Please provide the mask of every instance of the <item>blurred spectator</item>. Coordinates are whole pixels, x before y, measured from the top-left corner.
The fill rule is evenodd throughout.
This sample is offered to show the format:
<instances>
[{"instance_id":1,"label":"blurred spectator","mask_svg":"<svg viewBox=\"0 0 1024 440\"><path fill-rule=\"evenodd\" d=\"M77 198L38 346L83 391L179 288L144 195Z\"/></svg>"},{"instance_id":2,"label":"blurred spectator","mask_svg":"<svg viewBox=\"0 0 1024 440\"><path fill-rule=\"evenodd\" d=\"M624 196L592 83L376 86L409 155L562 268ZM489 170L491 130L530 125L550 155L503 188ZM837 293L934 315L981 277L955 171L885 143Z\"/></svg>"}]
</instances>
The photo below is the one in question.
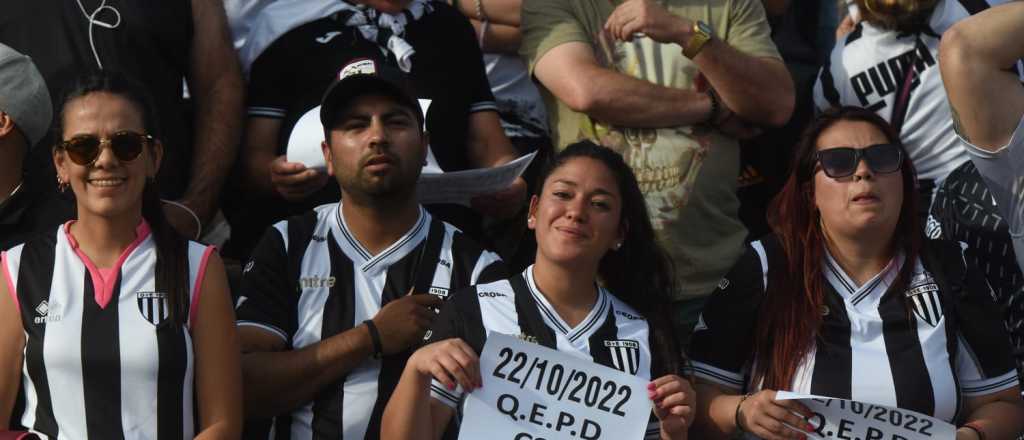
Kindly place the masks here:
<instances>
[{"instance_id":1,"label":"blurred spectator","mask_svg":"<svg viewBox=\"0 0 1024 440\"><path fill-rule=\"evenodd\" d=\"M561 148L580 139L592 139L621 153L635 172L645 195L653 225L661 242L674 261L681 291L670 293L678 308L674 313L682 336L690 332L705 299L742 251L746 231L737 216L736 178L739 173L739 149L735 139L755 135L759 130L752 124L781 125L789 119L794 103L792 82L771 39L763 5L758 1L669 1L666 7L650 0L628 0L622 3L557 0L527 0L522 8L523 42L521 50L536 78L540 81L551 118L555 146Z\"/></svg>"},{"instance_id":2,"label":"blurred spectator","mask_svg":"<svg viewBox=\"0 0 1024 440\"><path fill-rule=\"evenodd\" d=\"M473 25L482 51L485 68L492 91L495 96L502 127L520 155L537 151L538 155L524 174L530 195L534 193L538 175L553 154L548 123L548 116L539 92L530 75L527 66L518 54L521 41L520 20L521 0L467 0L460 2L456 0L450 3L467 17ZM514 271L520 271L533 262L536 246L533 234L526 233L525 209L520 216L486 225L489 236L494 237L494 245Z\"/></svg>"},{"instance_id":3,"label":"blurred spectator","mask_svg":"<svg viewBox=\"0 0 1024 440\"><path fill-rule=\"evenodd\" d=\"M175 228L186 237L195 237L208 228L216 213L221 187L235 158L242 110L242 86L235 55L231 47L221 0L201 0L157 2L132 2L124 0L42 0L6 2L0 18L0 41L32 57L43 74L53 100L59 99L65 86L84 71L99 69L119 70L139 79L154 96L165 137L166 152L159 176L161 197L177 202L165 205L165 211ZM62 222L74 216L74 204L69 198L58 196L54 169L49 147L33 149L26 167L43 227ZM183 84L187 84L190 101L185 98ZM43 141L48 147L54 140L48 139Z\"/></svg>"},{"instance_id":4,"label":"blurred spectator","mask_svg":"<svg viewBox=\"0 0 1024 440\"><path fill-rule=\"evenodd\" d=\"M917 168L922 199L922 221L927 214L934 190L951 171L968 159L954 132L945 93L937 64L940 36L954 23L1004 0L982 0L974 1L940 0L913 1L899 0L853 0L862 22L850 15L839 26L850 31L837 41L830 58L822 69L814 90L816 104L819 109L844 105L866 107L886 119L898 130L902 142Z\"/></svg>"},{"instance_id":5,"label":"blurred spectator","mask_svg":"<svg viewBox=\"0 0 1024 440\"><path fill-rule=\"evenodd\" d=\"M29 196L32 192L22 178L22 168L24 159L32 147L43 138L52 120L52 105L44 80L30 58L15 51L6 45L0 44L0 251L22 241L29 232L38 230L38 222L32 215L31 206L35 200Z\"/></svg>"},{"instance_id":6,"label":"blurred spectator","mask_svg":"<svg viewBox=\"0 0 1024 440\"><path fill-rule=\"evenodd\" d=\"M978 171L985 181L1008 226L1019 266L1024 270L1024 89L1021 85L1024 66L1020 60L1024 57L1024 25L1024 2L1014 2L981 13L952 27L942 44L940 61L944 84L948 95L954 127ZM1004 322L1014 344L1019 373L1024 377L1024 288L1008 299Z\"/></svg>"},{"instance_id":7,"label":"blurred spectator","mask_svg":"<svg viewBox=\"0 0 1024 440\"><path fill-rule=\"evenodd\" d=\"M799 2L780 0L763 0L771 27L772 39L776 45L794 82L796 99L793 114L789 121L781 127L765 129L761 136L741 142L741 166L738 194L741 203L739 216L748 230L748 240L754 240L770 232L766 219L766 214L770 201L779 191L788 175L788 168L792 150L803 130L814 115L813 86L819 70L834 44L836 19L828 14L835 14L835 0L818 0ZM819 31L825 22L829 24L828 32L823 34Z\"/></svg>"},{"instance_id":8,"label":"blurred spectator","mask_svg":"<svg viewBox=\"0 0 1024 440\"><path fill-rule=\"evenodd\" d=\"M442 169L449 171L502 165L518 156L501 128L494 99L484 73L480 50L469 23L447 4L422 0L402 0L362 4L339 3L324 10L340 9L298 26L290 19L270 17L285 10L270 5L252 27L254 33L274 22L277 28L291 28L255 57L250 73L248 120L240 167L243 184L235 201L234 216L244 221L234 225L233 252L245 254L262 231L273 222L340 197L338 187L322 172L285 159L286 146L297 121L315 108L327 86L352 59L367 58L395 65L409 74L417 98L433 100L425 120L432 151ZM507 217L519 211L525 200L525 183L520 179L508 190L479 201L478 210L497 217ZM479 218L466 209L431 207L432 211L471 234L479 234ZM267 208L254 212L250 209L255 203Z\"/></svg>"}]
</instances>

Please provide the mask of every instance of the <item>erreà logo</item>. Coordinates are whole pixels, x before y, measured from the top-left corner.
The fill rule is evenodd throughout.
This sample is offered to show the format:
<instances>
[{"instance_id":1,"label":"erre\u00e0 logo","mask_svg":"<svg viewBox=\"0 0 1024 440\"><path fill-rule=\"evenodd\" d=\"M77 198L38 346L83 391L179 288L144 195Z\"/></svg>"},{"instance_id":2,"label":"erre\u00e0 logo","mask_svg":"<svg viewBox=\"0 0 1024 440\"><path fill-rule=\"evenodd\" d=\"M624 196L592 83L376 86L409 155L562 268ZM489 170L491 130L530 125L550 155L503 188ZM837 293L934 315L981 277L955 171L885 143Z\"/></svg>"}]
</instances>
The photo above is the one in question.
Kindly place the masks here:
<instances>
[{"instance_id":1,"label":"erre\u00e0 logo","mask_svg":"<svg viewBox=\"0 0 1024 440\"><path fill-rule=\"evenodd\" d=\"M36 324L41 324L60 321L63 317L59 312L60 306L58 303L51 303L44 299L35 309L36 313L40 316L35 317L32 321Z\"/></svg>"}]
</instances>

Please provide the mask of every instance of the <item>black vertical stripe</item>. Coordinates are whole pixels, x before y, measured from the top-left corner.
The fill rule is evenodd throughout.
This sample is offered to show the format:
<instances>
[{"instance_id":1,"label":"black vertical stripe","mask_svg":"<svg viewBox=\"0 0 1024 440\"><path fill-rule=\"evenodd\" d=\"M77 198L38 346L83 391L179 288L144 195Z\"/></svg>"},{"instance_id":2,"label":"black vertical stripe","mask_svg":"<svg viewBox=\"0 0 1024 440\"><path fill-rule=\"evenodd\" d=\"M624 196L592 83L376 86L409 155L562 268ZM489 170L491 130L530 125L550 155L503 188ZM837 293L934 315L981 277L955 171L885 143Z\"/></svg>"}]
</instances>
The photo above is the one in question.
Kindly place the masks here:
<instances>
[{"instance_id":1,"label":"black vertical stripe","mask_svg":"<svg viewBox=\"0 0 1024 440\"><path fill-rule=\"evenodd\" d=\"M437 265L437 258L443 237L443 224L433 219L427 238L401 259L389 267L381 301L381 307L394 300L406 295L415 280L420 281L423 273L430 273L427 282L428 287ZM380 438L382 413L396 386L407 361L415 347L411 347L400 352L386 356L382 360L377 382L378 391L376 400L373 407L364 439L375 440ZM417 285L417 294L424 294L427 290L420 290Z\"/></svg>"},{"instance_id":2,"label":"black vertical stripe","mask_svg":"<svg viewBox=\"0 0 1024 440\"><path fill-rule=\"evenodd\" d=\"M55 260L55 243L53 235L46 235L27 242L22 249L21 262L18 274L18 283L16 288L20 306L22 322L26 332L25 365L29 377L33 383L36 402L35 421L33 426L27 427L44 434L51 438L57 438L59 430L54 416L44 356L44 342L46 334L46 323L35 323L35 318L44 318L35 310L42 301L48 300L53 279L53 267Z\"/></svg>"},{"instance_id":3,"label":"black vertical stripe","mask_svg":"<svg viewBox=\"0 0 1024 440\"><path fill-rule=\"evenodd\" d=\"M844 46L846 46L852 43L862 37L863 31L863 22L858 22L853 31L848 34L845 41Z\"/></svg>"},{"instance_id":4,"label":"black vertical stripe","mask_svg":"<svg viewBox=\"0 0 1024 440\"><path fill-rule=\"evenodd\" d=\"M354 271L353 264L340 249L332 232L329 232L326 242L329 251L331 274L337 281L329 290L329 295L324 307L320 340L325 340L330 337L351 329L354 325ZM343 427L343 385L348 374L324 388L314 400L312 407L312 439L342 439Z\"/></svg>"},{"instance_id":5,"label":"black vertical stripe","mask_svg":"<svg viewBox=\"0 0 1024 440\"><path fill-rule=\"evenodd\" d=\"M158 314L156 322L161 323L156 330L158 356L157 411L157 440L178 440L184 438L184 397L185 387L194 385L185 383L185 376L187 368L187 358L184 326L171 320L163 319L166 299L152 298L148 301L152 306L155 302ZM160 284L158 277L155 292L168 292L167 287ZM187 302L192 298L189 294Z\"/></svg>"},{"instance_id":6,"label":"black vertical stripe","mask_svg":"<svg viewBox=\"0 0 1024 440\"><path fill-rule=\"evenodd\" d=\"M88 438L105 439L123 439L121 389L121 374L118 319L119 315L119 295L121 279L119 274L114 286L114 295L104 310L94 301L95 294L90 274L86 272L84 278L83 314L81 335L82 377Z\"/></svg>"},{"instance_id":7,"label":"black vertical stripe","mask_svg":"<svg viewBox=\"0 0 1024 440\"><path fill-rule=\"evenodd\" d=\"M557 350L557 345L554 332L551 328L546 325L539 312L538 307L528 286L524 274L519 274L508 279L514 293L517 317L521 333L530 336L535 337L540 345Z\"/></svg>"},{"instance_id":8,"label":"black vertical stripe","mask_svg":"<svg viewBox=\"0 0 1024 440\"><path fill-rule=\"evenodd\" d=\"M825 317L816 348L815 359L811 384L811 394L847 399L852 397L852 354L850 321L841 297L835 290L830 283L825 282L825 301L829 316Z\"/></svg>"},{"instance_id":9,"label":"black vertical stripe","mask_svg":"<svg viewBox=\"0 0 1024 440\"><path fill-rule=\"evenodd\" d=\"M451 286L468 286L472 284L471 278L474 268L483 250L462 233L457 232L453 234L451 245L451 251L453 259L452 266Z\"/></svg>"},{"instance_id":10,"label":"black vertical stripe","mask_svg":"<svg viewBox=\"0 0 1024 440\"><path fill-rule=\"evenodd\" d=\"M423 246L422 253L412 269L415 282L414 286L416 292L420 293L424 293L428 292L434 277L441 255L442 247L445 234L445 228L442 222L436 219L431 219L430 229L424 242L419 246ZM389 274L388 281L391 280L389 267Z\"/></svg>"},{"instance_id":11,"label":"black vertical stripe","mask_svg":"<svg viewBox=\"0 0 1024 440\"><path fill-rule=\"evenodd\" d=\"M291 427L292 419L290 413L286 413L276 416L274 419L274 440L291 440Z\"/></svg>"},{"instance_id":12,"label":"black vertical stripe","mask_svg":"<svg viewBox=\"0 0 1024 440\"><path fill-rule=\"evenodd\" d=\"M890 369L892 374L898 407L915 411L925 414L934 414L934 392L916 329L917 321L912 312L907 309L907 303L902 292L895 292L893 287L884 295L878 309L883 324L883 335Z\"/></svg>"},{"instance_id":13,"label":"black vertical stripe","mask_svg":"<svg viewBox=\"0 0 1024 440\"><path fill-rule=\"evenodd\" d=\"M618 340L618 330L613 308L609 306L603 323L590 337L588 341L590 349L590 353L594 362L611 368L620 369L612 358L619 355L618 364L627 374L632 374L628 369L628 361L620 354L621 350L613 350L613 348L605 346L605 341L611 341Z\"/></svg>"},{"instance_id":14,"label":"black vertical stripe","mask_svg":"<svg viewBox=\"0 0 1024 440\"><path fill-rule=\"evenodd\" d=\"M823 94L826 99L833 107L837 107L841 106L840 97L839 93L835 85L835 82L831 72L831 56L829 56L822 67L819 79L820 80Z\"/></svg>"}]
</instances>

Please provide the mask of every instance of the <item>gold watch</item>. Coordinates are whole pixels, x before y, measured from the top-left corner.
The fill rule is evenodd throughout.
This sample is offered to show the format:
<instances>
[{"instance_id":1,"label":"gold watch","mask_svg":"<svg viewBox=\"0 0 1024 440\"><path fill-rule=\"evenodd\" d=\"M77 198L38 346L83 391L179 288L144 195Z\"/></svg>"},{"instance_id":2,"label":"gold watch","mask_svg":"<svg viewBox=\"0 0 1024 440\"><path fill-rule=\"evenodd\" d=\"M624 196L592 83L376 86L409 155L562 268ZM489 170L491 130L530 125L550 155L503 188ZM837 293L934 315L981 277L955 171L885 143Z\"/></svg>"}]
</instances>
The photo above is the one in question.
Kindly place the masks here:
<instances>
[{"instance_id":1,"label":"gold watch","mask_svg":"<svg viewBox=\"0 0 1024 440\"><path fill-rule=\"evenodd\" d=\"M699 54L706 44L710 41L713 36L713 31L709 24L702 21L695 21L693 28L693 33L683 50L683 53L687 58L692 59Z\"/></svg>"}]
</instances>

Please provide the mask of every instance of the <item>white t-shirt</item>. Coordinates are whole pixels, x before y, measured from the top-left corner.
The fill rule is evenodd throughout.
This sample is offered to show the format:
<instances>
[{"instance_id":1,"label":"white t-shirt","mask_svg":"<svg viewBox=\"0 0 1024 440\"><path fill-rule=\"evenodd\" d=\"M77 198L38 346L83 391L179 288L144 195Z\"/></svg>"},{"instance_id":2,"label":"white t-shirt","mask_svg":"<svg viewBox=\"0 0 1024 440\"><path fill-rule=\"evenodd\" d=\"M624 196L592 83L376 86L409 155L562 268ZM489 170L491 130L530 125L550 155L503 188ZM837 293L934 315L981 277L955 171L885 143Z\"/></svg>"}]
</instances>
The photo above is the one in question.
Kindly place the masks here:
<instances>
[{"instance_id":1,"label":"white t-shirt","mask_svg":"<svg viewBox=\"0 0 1024 440\"><path fill-rule=\"evenodd\" d=\"M1005 3L1005 0L985 0L974 2L955 0L940 0L929 21L930 32L909 35L879 28L865 21L836 44L814 87L815 105L822 110L837 105L858 106L868 108L892 123L892 112L898 99L897 94L905 80L905 67L910 57L914 57L914 78L900 137L921 179L933 179L938 184L954 169L968 159L954 131L950 112L938 65L939 36L955 23L989 6Z\"/></svg>"},{"instance_id":2,"label":"white t-shirt","mask_svg":"<svg viewBox=\"0 0 1024 440\"><path fill-rule=\"evenodd\" d=\"M1001 212L1005 217L1013 243L1019 266L1024 270L1024 114L1007 145L994 152L987 151L961 139L971 159L986 182Z\"/></svg>"},{"instance_id":3,"label":"white t-shirt","mask_svg":"<svg viewBox=\"0 0 1024 440\"><path fill-rule=\"evenodd\" d=\"M483 59L487 76L497 103L501 123L506 135L511 138L518 137L534 138L549 137L549 132L547 126L548 116L539 92L531 79L526 65L519 56L512 54L485 54Z\"/></svg>"}]
</instances>

